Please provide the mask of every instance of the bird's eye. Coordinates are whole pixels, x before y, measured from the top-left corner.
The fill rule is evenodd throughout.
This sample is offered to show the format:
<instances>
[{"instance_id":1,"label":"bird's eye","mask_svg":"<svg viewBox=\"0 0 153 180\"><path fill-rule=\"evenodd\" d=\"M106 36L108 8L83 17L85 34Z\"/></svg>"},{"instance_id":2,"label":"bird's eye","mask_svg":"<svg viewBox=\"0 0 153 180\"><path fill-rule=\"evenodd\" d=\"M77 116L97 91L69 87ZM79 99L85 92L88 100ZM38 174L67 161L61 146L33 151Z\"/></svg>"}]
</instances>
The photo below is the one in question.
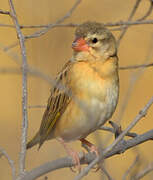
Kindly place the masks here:
<instances>
[{"instance_id":1,"label":"bird's eye","mask_svg":"<svg viewBox=\"0 0 153 180\"><path fill-rule=\"evenodd\" d=\"M94 44L98 42L98 39L97 38L93 38L92 40L92 44L93 42Z\"/></svg>"}]
</instances>

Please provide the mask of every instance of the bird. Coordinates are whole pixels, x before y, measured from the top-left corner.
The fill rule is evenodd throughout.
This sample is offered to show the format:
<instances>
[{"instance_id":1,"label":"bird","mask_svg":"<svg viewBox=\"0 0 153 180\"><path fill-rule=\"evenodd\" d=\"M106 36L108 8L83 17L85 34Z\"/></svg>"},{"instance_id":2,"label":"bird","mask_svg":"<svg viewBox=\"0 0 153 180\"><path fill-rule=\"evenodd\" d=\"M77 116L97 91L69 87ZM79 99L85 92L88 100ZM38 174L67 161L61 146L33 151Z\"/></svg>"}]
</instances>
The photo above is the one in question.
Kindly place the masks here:
<instances>
[{"instance_id":1,"label":"bird","mask_svg":"<svg viewBox=\"0 0 153 180\"><path fill-rule=\"evenodd\" d=\"M46 109L43 115L40 127L36 135L27 144L27 150L37 144L41 147L46 140L56 139L63 145L67 152L72 158L75 164L80 168L80 162L78 153L70 148L67 143L78 140L87 145L91 152L95 152L98 157L98 151L95 145L90 142L86 139L87 136L95 131L105 124L112 116L116 108L118 102L119 92L118 58L116 41L114 36L102 23L87 21L78 26L75 31L75 38L72 44L73 53L72 57L64 66L60 72L56 75L54 86L51 90L51 92Z\"/></svg>"}]
</instances>

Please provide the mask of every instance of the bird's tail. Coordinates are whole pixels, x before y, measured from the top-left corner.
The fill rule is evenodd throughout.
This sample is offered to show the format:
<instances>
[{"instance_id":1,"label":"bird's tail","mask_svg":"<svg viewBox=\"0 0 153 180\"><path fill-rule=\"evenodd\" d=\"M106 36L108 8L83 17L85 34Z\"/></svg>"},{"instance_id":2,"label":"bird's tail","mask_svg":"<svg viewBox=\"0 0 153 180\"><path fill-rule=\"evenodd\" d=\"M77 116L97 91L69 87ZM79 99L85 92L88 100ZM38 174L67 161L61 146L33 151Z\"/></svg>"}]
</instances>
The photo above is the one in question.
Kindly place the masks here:
<instances>
[{"instance_id":1,"label":"bird's tail","mask_svg":"<svg viewBox=\"0 0 153 180\"><path fill-rule=\"evenodd\" d=\"M26 148L28 149L39 143L40 137L39 132L37 132L35 136L27 143Z\"/></svg>"}]
</instances>

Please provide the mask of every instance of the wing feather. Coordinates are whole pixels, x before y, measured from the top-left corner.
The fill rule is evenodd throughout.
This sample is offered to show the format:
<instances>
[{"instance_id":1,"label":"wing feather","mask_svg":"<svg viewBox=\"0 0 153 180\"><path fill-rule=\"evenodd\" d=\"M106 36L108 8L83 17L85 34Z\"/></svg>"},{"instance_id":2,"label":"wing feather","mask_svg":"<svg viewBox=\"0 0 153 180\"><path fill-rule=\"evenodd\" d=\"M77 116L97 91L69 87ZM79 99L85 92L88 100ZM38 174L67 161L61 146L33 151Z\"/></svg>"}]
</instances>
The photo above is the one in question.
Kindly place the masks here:
<instances>
[{"instance_id":1,"label":"wing feather","mask_svg":"<svg viewBox=\"0 0 153 180\"><path fill-rule=\"evenodd\" d=\"M39 132L40 136L39 148L48 137L51 133L57 121L59 120L66 108L71 99L71 98L67 92L69 91L68 82L69 82L68 77L68 73L70 68L71 68L72 63L73 62L69 61L58 75L55 81L56 81L55 86L51 91L51 94L48 100L47 108L46 109L43 116Z\"/></svg>"}]
</instances>

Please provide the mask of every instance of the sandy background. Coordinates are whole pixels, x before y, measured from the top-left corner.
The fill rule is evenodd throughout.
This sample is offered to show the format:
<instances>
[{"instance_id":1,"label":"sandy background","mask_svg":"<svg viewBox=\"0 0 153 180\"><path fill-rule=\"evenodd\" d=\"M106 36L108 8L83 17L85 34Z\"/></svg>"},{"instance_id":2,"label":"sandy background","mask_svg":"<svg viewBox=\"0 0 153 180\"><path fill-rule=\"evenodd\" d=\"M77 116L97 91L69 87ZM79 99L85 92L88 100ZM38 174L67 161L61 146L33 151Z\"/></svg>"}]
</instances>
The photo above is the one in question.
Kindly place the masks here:
<instances>
[{"instance_id":1,"label":"sandy background","mask_svg":"<svg viewBox=\"0 0 153 180\"><path fill-rule=\"evenodd\" d=\"M17 168L18 164L20 146L21 127L22 111L21 107L22 89L22 82L21 75L8 73L0 75L0 147L4 148L15 162ZM34 66L54 78L56 74L72 55L71 43L74 37L74 28L56 28L51 30L46 34L38 38L29 40L26 43L28 61L29 65ZM65 21L65 23L71 22L76 23L80 23L88 20L100 22L114 22L127 19L135 1L131 0L124 1L120 0L86 0L81 3L70 18ZM39 0L32 1L28 0L24 1L14 0L15 6L20 23L27 25L45 24L54 22L61 17L72 7L74 0L59 0L55 1L47 0L43 1ZM136 64L140 64L144 62L149 52L149 48L153 47L153 25L140 25L138 26L132 26L128 31L121 42L118 52L120 66ZM128 105L122 119L121 125L123 129L132 121L139 111L147 102L153 94L153 68L147 68L144 73L136 83L131 94ZM142 161L146 165L153 160L152 151L153 153L153 146L152 142L148 142L139 146L137 149L129 150L122 155L118 155L106 160L106 167L113 178L119 180L132 162L136 155L136 151L140 153ZM38 152L36 146L27 152L26 166L28 170L48 161L56 159L65 155L65 152L59 143L54 140L45 143ZM19 67L8 54L12 52L20 56L19 46L6 52L2 51L2 47L7 47L16 41L16 31L12 28L0 27L0 68L9 67L17 68ZM50 85L46 81L29 75L28 80L28 105L45 105L49 96ZM116 120L129 84L131 73L136 71L129 70L127 71L120 71L120 97L117 109L112 119ZM28 138L32 137L39 127L44 109L28 109L28 115L29 123ZM153 107L151 107L146 117L140 121L132 131L142 133L152 129L153 123ZM61 178L67 180L72 179L76 174L72 172L67 168L47 174L49 180ZM10 167L3 157L0 161L0 180L6 180L11 179ZM149 5L149 1L143 0L134 18L135 19L142 16L146 11ZM101 172L95 173L91 172L88 176L83 179L88 180L95 179L97 180L101 178ZM13 23L8 16L0 15L0 23L7 24ZM9 10L8 1L1 0L0 9ZM99 131L100 138L102 142L111 133ZM81 151L80 142L75 142L70 145L76 149ZM23 29L24 34L30 34L37 29ZM146 180L153 179L153 173L151 173L144 178ZM95 135L90 135L88 139L95 143ZM114 31L114 36L118 37L119 33ZM153 19L152 15L147 19ZM153 55L149 60L153 60ZM41 176L40 180L44 179Z\"/></svg>"}]
</instances>

